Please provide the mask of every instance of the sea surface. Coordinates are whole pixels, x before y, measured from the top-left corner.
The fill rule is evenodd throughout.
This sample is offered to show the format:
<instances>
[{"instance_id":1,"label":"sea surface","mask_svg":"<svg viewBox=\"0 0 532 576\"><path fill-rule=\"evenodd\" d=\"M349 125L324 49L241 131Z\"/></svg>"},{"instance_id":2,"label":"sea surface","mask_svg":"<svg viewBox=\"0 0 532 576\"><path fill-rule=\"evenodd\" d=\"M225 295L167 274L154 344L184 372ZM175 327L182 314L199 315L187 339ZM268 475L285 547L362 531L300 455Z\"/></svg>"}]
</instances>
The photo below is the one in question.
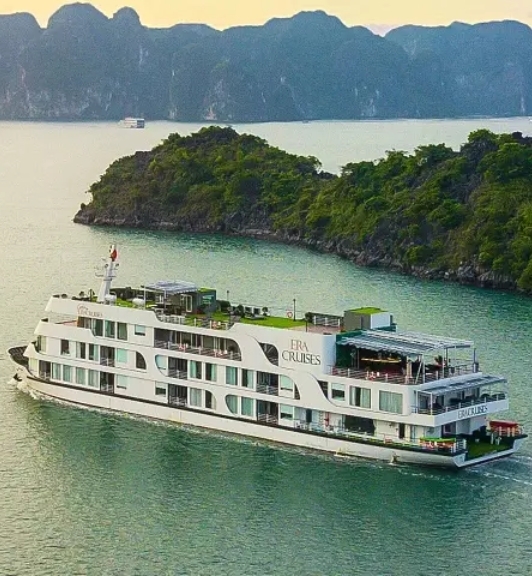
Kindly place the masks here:
<instances>
[{"instance_id":1,"label":"sea surface","mask_svg":"<svg viewBox=\"0 0 532 576\"><path fill-rule=\"evenodd\" d=\"M77 124L0 123L0 576L127 576L132 575L212 576L370 575L403 576L523 576L532 574L532 440L513 458L458 473L329 456L96 411L85 410L39 400L16 390L12 377L14 370L3 350L29 340L52 292L78 293L98 286L93 270L113 241L120 247L120 286L164 279L185 279L215 287L234 302L258 303L283 312L296 300L297 309L336 312L358 305L374 305L388 308L402 328L475 339L483 369L508 376L511 396L511 414L532 432L532 299L517 295L414 279L382 271L359 268L334 256L253 240L88 228L71 222L91 183L118 157L155 146L171 132L190 133L200 125L149 122L145 130L128 130L111 123ZM319 157L327 170L338 171L346 162L382 157L388 149L411 150L421 144L445 142L457 148L473 129L528 132L532 127L527 117L499 120L344 122L236 125L235 130L252 132L291 152Z\"/></svg>"}]
</instances>

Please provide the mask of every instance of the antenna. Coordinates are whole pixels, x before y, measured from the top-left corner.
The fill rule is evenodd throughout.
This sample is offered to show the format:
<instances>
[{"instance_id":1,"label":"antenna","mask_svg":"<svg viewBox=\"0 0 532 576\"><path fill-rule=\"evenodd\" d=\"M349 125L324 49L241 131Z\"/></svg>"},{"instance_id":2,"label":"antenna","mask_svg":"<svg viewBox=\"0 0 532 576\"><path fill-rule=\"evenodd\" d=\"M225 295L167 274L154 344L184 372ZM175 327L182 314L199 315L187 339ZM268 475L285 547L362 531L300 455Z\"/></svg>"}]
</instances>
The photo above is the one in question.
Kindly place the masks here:
<instances>
[{"instance_id":1,"label":"antenna","mask_svg":"<svg viewBox=\"0 0 532 576\"><path fill-rule=\"evenodd\" d=\"M97 302L102 303L106 302L106 298L110 293L112 280L117 276L117 269L119 265L117 261L118 255L116 245L110 245L109 254L108 258L102 258L104 263L99 267L96 268L95 276L103 278L98 293Z\"/></svg>"}]
</instances>

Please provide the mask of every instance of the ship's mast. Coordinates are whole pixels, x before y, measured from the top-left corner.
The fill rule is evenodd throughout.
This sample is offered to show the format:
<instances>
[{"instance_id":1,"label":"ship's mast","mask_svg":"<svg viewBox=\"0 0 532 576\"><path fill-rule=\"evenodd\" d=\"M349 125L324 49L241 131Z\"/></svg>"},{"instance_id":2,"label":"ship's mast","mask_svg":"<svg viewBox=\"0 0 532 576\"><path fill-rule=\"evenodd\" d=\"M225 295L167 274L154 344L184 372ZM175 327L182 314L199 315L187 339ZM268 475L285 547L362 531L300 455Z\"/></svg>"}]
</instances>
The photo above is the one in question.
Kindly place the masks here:
<instances>
[{"instance_id":1,"label":"ship's mast","mask_svg":"<svg viewBox=\"0 0 532 576\"><path fill-rule=\"evenodd\" d=\"M108 258L105 261L103 268L98 275L102 276L102 279L98 295L97 302L102 303L106 303L106 298L110 293L112 280L116 277L118 265L117 261L118 255L116 245L111 245Z\"/></svg>"}]
</instances>

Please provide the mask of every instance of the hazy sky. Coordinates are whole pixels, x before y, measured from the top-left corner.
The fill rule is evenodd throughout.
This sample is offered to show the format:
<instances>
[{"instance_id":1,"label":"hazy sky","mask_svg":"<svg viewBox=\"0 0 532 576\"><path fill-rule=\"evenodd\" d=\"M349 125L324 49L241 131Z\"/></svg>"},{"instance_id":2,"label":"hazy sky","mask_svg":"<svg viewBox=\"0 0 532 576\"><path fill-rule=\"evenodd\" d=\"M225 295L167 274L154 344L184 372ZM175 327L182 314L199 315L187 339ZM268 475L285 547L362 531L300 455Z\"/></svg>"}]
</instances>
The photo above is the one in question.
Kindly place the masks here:
<instances>
[{"instance_id":1,"label":"hazy sky","mask_svg":"<svg viewBox=\"0 0 532 576\"><path fill-rule=\"evenodd\" d=\"M203 22L219 29L241 24L261 24L273 16L290 16L299 11L320 9L337 16L347 25L372 24L397 25L407 23L429 24L447 24L453 21L477 22L490 20L513 19L532 24L532 2L528 0L92 0L91 4L109 16L125 5L131 6L139 13L142 23L151 27L163 27L182 22ZM58 0L0 0L0 14L27 11L35 15L42 25L46 25L49 16L61 6L70 2Z\"/></svg>"}]
</instances>

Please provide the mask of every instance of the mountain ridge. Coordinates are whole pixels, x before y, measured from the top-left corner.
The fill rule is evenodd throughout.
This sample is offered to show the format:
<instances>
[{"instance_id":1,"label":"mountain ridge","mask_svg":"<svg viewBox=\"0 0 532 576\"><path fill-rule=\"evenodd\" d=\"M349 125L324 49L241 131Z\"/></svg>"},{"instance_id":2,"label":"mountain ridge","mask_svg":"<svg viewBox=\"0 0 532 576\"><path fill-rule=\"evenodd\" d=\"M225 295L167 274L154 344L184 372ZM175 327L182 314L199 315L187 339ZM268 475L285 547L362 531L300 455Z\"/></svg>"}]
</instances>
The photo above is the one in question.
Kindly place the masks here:
<instances>
[{"instance_id":1,"label":"mountain ridge","mask_svg":"<svg viewBox=\"0 0 532 576\"><path fill-rule=\"evenodd\" d=\"M143 25L135 9L122 7L110 18L88 3L65 4L52 15L43 29L31 14L0 15L0 119L69 120L116 120L130 115L184 121L252 122L324 119L369 119L532 115L532 28L513 20L470 25L454 23L447 27L401 26L381 36L362 26L347 27L341 20L322 11L304 11L287 18L273 18L258 26L237 26L220 31L203 24L176 24L167 28L149 28Z\"/></svg>"}]
</instances>

